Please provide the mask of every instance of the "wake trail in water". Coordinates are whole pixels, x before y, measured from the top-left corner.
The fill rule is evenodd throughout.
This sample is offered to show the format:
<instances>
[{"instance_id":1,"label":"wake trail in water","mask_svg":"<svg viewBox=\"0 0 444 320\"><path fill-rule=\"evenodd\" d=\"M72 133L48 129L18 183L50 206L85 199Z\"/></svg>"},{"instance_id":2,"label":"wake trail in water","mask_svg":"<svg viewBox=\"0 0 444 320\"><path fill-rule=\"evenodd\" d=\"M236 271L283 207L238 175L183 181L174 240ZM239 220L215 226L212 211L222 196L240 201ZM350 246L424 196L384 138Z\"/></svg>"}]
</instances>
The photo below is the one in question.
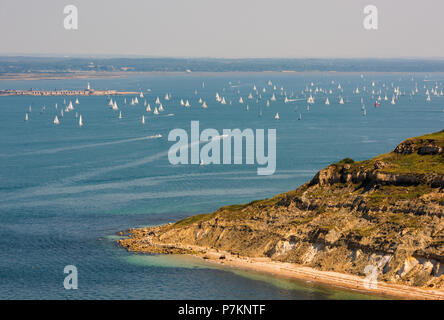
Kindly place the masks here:
<instances>
[{"instance_id":1,"label":"wake trail in water","mask_svg":"<svg viewBox=\"0 0 444 320\"><path fill-rule=\"evenodd\" d=\"M33 155L54 154L59 152L68 151L98 147L121 144L134 142L161 138L163 135L157 134L158 135L149 136L120 140L105 142L89 144L57 148L40 150L36 151L10 155L4 154L0 155L0 157L4 157L25 156Z\"/></svg>"}]
</instances>

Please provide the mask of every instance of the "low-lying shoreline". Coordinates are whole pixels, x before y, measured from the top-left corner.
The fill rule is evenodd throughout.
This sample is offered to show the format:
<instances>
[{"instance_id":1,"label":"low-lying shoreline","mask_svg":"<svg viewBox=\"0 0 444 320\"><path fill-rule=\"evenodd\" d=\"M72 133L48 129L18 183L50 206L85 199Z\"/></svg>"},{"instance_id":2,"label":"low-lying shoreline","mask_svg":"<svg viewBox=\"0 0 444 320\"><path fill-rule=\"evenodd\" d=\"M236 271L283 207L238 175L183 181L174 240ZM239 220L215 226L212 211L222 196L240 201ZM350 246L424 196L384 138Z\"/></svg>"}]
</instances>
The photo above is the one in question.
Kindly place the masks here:
<instances>
[{"instance_id":1,"label":"low-lying shoreline","mask_svg":"<svg viewBox=\"0 0 444 320\"><path fill-rule=\"evenodd\" d=\"M379 280L376 285L370 286L366 285L365 278L354 275L330 271L322 271L309 267L285 262L275 261L266 257L249 257L234 255L225 251L204 247L189 245L183 246L176 244L159 244L159 246L168 247L171 251L189 255L203 259L208 262L244 270L254 271L304 281L310 281L316 283L360 292L394 298L398 298L416 300L444 300L444 290L426 289L402 285L387 283ZM133 251L132 249L127 247L128 251Z\"/></svg>"}]
</instances>

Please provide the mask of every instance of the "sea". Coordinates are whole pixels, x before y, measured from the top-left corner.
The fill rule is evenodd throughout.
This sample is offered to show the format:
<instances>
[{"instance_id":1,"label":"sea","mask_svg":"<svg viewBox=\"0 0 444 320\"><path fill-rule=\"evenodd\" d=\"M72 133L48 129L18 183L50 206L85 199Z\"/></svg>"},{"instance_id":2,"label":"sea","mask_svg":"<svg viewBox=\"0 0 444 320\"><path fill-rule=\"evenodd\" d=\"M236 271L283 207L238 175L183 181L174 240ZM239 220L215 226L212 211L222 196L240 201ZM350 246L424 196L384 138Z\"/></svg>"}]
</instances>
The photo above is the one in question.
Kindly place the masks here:
<instances>
[{"instance_id":1,"label":"sea","mask_svg":"<svg viewBox=\"0 0 444 320\"><path fill-rule=\"evenodd\" d=\"M232 73L146 74L108 78L0 81L0 89L84 89L89 81L92 88L143 92L136 105L130 103L135 96L96 96L60 97L2 96L0 102L0 299L377 299L390 298L259 273L217 266L189 256L133 254L118 246L119 232L130 228L170 223L194 214L211 212L222 206L250 202L294 189L308 181L321 169L346 157L361 161L390 151L406 138L442 130L444 126L444 96L439 95L444 83L442 73L286 73ZM200 129L213 128L220 132L224 129L276 129L276 172L272 175L257 175L258 164L205 165L191 164L171 165L167 152L175 142L167 139L172 129L183 129L189 132L192 120L199 120ZM64 268L70 264L77 268L78 288L69 290L64 288ZM153 110L158 96L165 110L157 115L146 111L145 100ZM61 111L71 100L75 109L61 116ZM117 102L119 111L112 110L108 103L110 98ZM216 93L227 100L225 106L216 101ZM307 108L307 97L311 94L316 101ZM180 105L181 99L190 103L189 109ZM83 127L79 126L76 114L82 115ZM207 103L208 109L202 108L199 99ZM373 106L380 94L380 106ZM57 114L60 125L52 123ZM269 101L274 92L277 101ZM27 122L24 117L31 106ZM324 104L327 96L331 105ZM395 93L395 104L390 103ZM341 96L345 103L338 104ZM427 89L431 99L427 102Z\"/></svg>"}]
</instances>

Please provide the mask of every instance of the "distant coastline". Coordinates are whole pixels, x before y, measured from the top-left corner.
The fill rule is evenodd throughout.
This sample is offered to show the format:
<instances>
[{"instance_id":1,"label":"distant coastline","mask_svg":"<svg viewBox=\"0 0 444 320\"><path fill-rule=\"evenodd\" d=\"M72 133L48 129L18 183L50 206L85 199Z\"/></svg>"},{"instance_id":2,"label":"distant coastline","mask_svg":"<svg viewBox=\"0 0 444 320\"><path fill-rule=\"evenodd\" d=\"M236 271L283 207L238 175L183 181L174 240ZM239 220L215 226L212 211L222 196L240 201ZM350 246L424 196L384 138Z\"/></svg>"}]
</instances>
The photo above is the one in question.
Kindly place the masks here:
<instances>
[{"instance_id":1,"label":"distant coastline","mask_svg":"<svg viewBox=\"0 0 444 320\"><path fill-rule=\"evenodd\" d=\"M139 92L131 91L104 90L95 90L90 88L82 90L67 90L63 89L59 90L36 90L32 89L28 90L0 90L0 96L97 96L120 95L135 95Z\"/></svg>"}]
</instances>

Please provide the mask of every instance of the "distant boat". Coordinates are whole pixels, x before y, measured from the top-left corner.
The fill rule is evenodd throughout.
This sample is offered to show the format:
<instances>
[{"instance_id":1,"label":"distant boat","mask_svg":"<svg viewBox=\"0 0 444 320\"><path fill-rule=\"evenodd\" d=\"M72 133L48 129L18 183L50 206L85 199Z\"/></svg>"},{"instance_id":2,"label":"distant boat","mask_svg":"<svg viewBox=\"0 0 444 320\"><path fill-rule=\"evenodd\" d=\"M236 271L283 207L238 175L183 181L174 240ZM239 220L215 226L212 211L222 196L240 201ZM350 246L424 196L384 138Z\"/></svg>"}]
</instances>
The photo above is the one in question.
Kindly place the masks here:
<instances>
[{"instance_id":1,"label":"distant boat","mask_svg":"<svg viewBox=\"0 0 444 320\"><path fill-rule=\"evenodd\" d=\"M239 102L241 104L243 104L243 99L244 98L240 97Z\"/></svg>"},{"instance_id":2,"label":"distant boat","mask_svg":"<svg viewBox=\"0 0 444 320\"><path fill-rule=\"evenodd\" d=\"M274 92L272 96L270 99L272 101L276 101L276 98Z\"/></svg>"},{"instance_id":3,"label":"distant boat","mask_svg":"<svg viewBox=\"0 0 444 320\"><path fill-rule=\"evenodd\" d=\"M75 104L79 104L79 102L78 98L76 98L75 103Z\"/></svg>"},{"instance_id":4,"label":"distant boat","mask_svg":"<svg viewBox=\"0 0 444 320\"><path fill-rule=\"evenodd\" d=\"M185 107L190 107L190 104L188 100L186 100L185 105Z\"/></svg>"},{"instance_id":5,"label":"distant boat","mask_svg":"<svg viewBox=\"0 0 444 320\"><path fill-rule=\"evenodd\" d=\"M270 104L269 100L267 100L266 105L268 108L270 105Z\"/></svg>"},{"instance_id":6,"label":"distant boat","mask_svg":"<svg viewBox=\"0 0 444 320\"><path fill-rule=\"evenodd\" d=\"M146 110L147 112L151 112L151 109L150 104L148 104Z\"/></svg>"},{"instance_id":7,"label":"distant boat","mask_svg":"<svg viewBox=\"0 0 444 320\"><path fill-rule=\"evenodd\" d=\"M80 115L79 118L79 127L82 127L83 126L82 115Z\"/></svg>"},{"instance_id":8,"label":"distant boat","mask_svg":"<svg viewBox=\"0 0 444 320\"><path fill-rule=\"evenodd\" d=\"M142 117L142 124L145 124L145 118L143 114Z\"/></svg>"},{"instance_id":9,"label":"distant boat","mask_svg":"<svg viewBox=\"0 0 444 320\"><path fill-rule=\"evenodd\" d=\"M30 113L32 112L32 108L31 105L29 105L28 110L29 114ZM56 103L56 105L57 105L57 104Z\"/></svg>"},{"instance_id":10,"label":"distant boat","mask_svg":"<svg viewBox=\"0 0 444 320\"><path fill-rule=\"evenodd\" d=\"M302 115L303 114L299 113L298 120L302 120Z\"/></svg>"},{"instance_id":11,"label":"distant boat","mask_svg":"<svg viewBox=\"0 0 444 320\"><path fill-rule=\"evenodd\" d=\"M139 96L140 98L144 98L143 92L140 92Z\"/></svg>"},{"instance_id":12,"label":"distant boat","mask_svg":"<svg viewBox=\"0 0 444 320\"><path fill-rule=\"evenodd\" d=\"M159 112L163 112L164 110L163 106L161 103L158 110Z\"/></svg>"},{"instance_id":13,"label":"distant boat","mask_svg":"<svg viewBox=\"0 0 444 320\"><path fill-rule=\"evenodd\" d=\"M186 105L185 104L182 98L180 101L180 105L182 106Z\"/></svg>"},{"instance_id":14,"label":"distant boat","mask_svg":"<svg viewBox=\"0 0 444 320\"><path fill-rule=\"evenodd\" d=\"M226 101L224 97L223 97L221 101L221 104L225 105L226 103Z\"/></svg>"},{"instance_id":15,"label":"distant boat","mask_svg":"<svg viewBox=\"0 0 444 320\"><path fill-rule=\"evenodd\" d=\"M207 105L205 101L202 103L202 108L206 109L207 107Z\"/></svg>"},{"instance_id":16,"label":"distant boat","mask_svg":"<svg viewBox=\"0 0 444 320\"><path fill-rule=\"evenodd\" d=\"M312 95L311 94L307 100L307 103L312 104L314 104L314 99Z\"/></svg>"},{"instance_id":17,"label":"distant boat","mask_svg":"<svg viewBox=\"0 0 444 320\"><path fill-rule=\"evenodd\" d=\"M279 120L280 119L279 114L280 113L276 113L275 118L277 120Z\"/></svg>"},{"instance_id":18,"label":"distant boat","mask_svg":"<svg viewBox=\"0 0 444 320\"><path fill-rule=\"evenodd\" d=\"M60 123L58 118L57 115L56 115L53 122L56 126L57 125Z\"/></svg>"},{"instance_id":19,"label":"distant boat","mask_svg":"<svg viewBox=\"0 0 444 320\"><path fill-rule=\"evenodd\" d=\"M158 115L159 113L157 107L155 107L153 114Z\"/></svg>"},{"instance_id":20,"label":"distant boat","mask_svg":"<svg viewBox=\"0 0 444 320\"><path fill-rule=\"evenodd\" d=\"M169 100L169 96L167 93L164 98L164 99L168 101Z\"/></svg>"},{"instance_id":21,"label":"distant boat","mask_svg":"<svg viewBox=\"0 0 444 320\"><path fill-rule=\"evenodd\" d=\"M341 96L340 99L339 104L344 104L344 100Z\"/></svg>"},{"instance_id":22,"label":"distant boat","mask_svg":"<svg viewBox=\"0 0 444 320\"><path fill-rule=\"evenodd\" d=\"M120 110L119 115L119 117L117 118L122 119L122 112Z\"/></svg>"},{"instance_id":23,"label":"distant boat","mask_svg":"<svg viewBox=\"0 0 444 320\"><path fill-rule=\"evenodd\" d=\"M29 119L28 117L28 113L26 113L25 116L25 121L28 121Z\"/></svg>"},{"instance_id":24,"label":"distant boat","mask_svg":"<svg viewBox=\"0 0 444 320\"><path fill-rule=\"evenodd\" d=\"M327 96L325 103L325 105L330 105L330 103L328 98Z\"/></svg>"}]
</instances>

